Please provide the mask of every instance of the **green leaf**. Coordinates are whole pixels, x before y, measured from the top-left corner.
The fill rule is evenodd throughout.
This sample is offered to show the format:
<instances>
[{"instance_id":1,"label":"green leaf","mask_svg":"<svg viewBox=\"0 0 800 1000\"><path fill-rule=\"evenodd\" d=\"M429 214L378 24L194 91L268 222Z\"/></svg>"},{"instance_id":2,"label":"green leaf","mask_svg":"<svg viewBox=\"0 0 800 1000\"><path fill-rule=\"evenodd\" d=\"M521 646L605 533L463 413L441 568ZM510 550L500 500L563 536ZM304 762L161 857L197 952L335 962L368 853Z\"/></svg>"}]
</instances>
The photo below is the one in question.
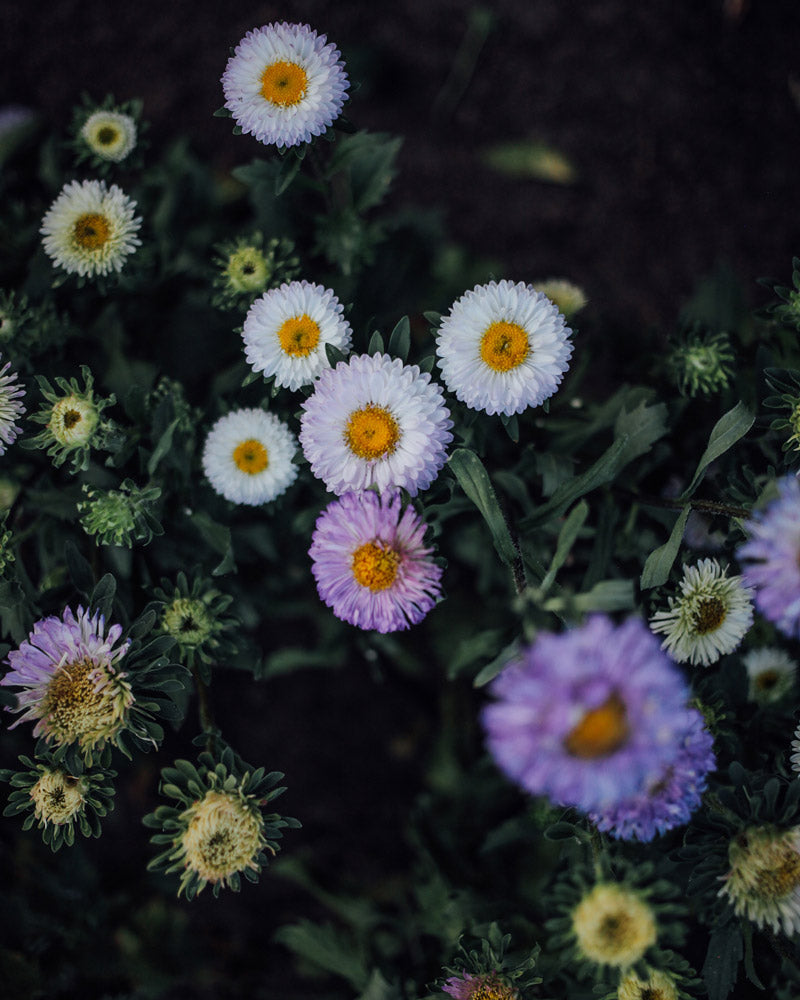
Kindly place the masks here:
<instances>
[{"instance_id":1,"label":"green leaf","mask_svg":"<svg viewBox=\"0 0 800 1000\"><path fill-rule=\"evenodd\" d=\"M501 559L512 567L519 558L487 472L480 459L475 453L466 449L457 449L451 456L448 463L465 493L478 509L489 527L495 547Z\"/></svg>"},{"instance_id":2,"label":"green leaf","mask_svg":"<svg viewBox=\"0 0 800 1000\"><path fill-rule=\"evenodd\" d=\"M280 927L275 935L275 940L287 947L297 955L324 970L344 978L355 990L362 991L368 986L369 974L363 949L359 948L348 936L330 925L319 925L305 919L297 923Z\"/></svg>"},{"instance_id":3,"label":"green leaf","mask_svg":"<svg viewBox=\"0 0 800 1000\"><path fill-rule=\"evenodd\" d=\"M542 591L546 593L551 587L558 571L564 563L568 556L588 515L589 509L588 504L582 500L569 514L560 531L555 552L547 572L541 584Z\"/></svg>"},{"instance_id":4,"label":"green leaf","mask_svg":"<svg viewBox=\"0 0 800 1000\"><path fill-rule=\"evenodd\" d=\"M662 402L649 407L643 400L636 408L629 412L623 407L614 424L614 433L615 439L626 441L626 446L620 457L621 464L625 466L651 449L653 443L667 433L666 419L668 410Z\"/></svg>"},{"instance_id":5,"label":"green leaf","mask_svg":"<svg viewBox=\"0 0 800 1000\"><path fill-rule=\"evenodd\" d=\"M484 686L488 683L504 669L516 656L519 650L519 644L516 640L504 648L497 656L482 668L473 681L473 687L478 688Z\"/></svg>"},{"instance_id":6,"label":"green leaf","mask_svg":"<svg viewBox=\"0 0 800 1000\"><path fill-rule=\"evenodd\" d=\"M404 315L396 325L391 334L389 339L388 352L391 356L400 358L404 363L407 359L410 348L411 336L411 330L409 318Z\"/></svg>"},{"instance_id":7,"label":"green leaf","mask_svg":"<svg viewBox=\"0 0 800 1000\"><path fill-rule=\"evenodd\" d=\"M651 553L646 560L640 579L640 588L644 590L663 585L667 580L681 544L686 524L691 508L688 503L676 520L668 541Z\"/></svg>"},{"instance_id":8,"label":"green leaf","mask_svg":"<svg viewBox=\"0 0 800 1000\"><path fill-rule=\"evenodd\" d=\"M152 477L161 459L171 450L174 432L180 423L180 417L176 417L168 426L157 442L149 459L147 465L148 474Z\"/></svg>"},{"instance_id":9,"label":"green leaf","mask_svg":"<svg viewBox=\"0 0 800 1000\"><path fill-rule=\"evenodd\" d=\"M738 924L729 923L712 931L702 972L708 992L709 1000L725 1000L731 991L738 977L738 966L743 956L743 943Z\"/></svg>"},{"instance_id":10,"label":"green leaf","mask_svg":"<svg viewBox=\"0 0 800 1000\"><path fill-rule=\"evenodd\" d=\"M587 592L574 596L574 606L581 612L597 611L609 612L632 609L636 603L633 581L625 579L612 579L598 582Z\"/></svg>"},{"instance_id":11,"label":"green leaf","mask_svg":"<svg viewBox=\"0 0 800 1000\"><path fill-rule=\"evenodd\" d=\"M379 354L383 354L385 350L383 338L380 332L376 330L372 334L369 343L367 353L370 355Z\"/></svg>"},{"instance_id":12,"label":"green leaf","mask_svg":"<svg viewBox=\"0 0 800 1000\"><path fill-rule=\"evenodd\" d=\"M64 548L64 557L74 588L88 598L94 586L94 577L90 564L71 541L66 541Z\"/></svg>"},{"instance_id":13,"label":"green leaf","mask_svg":"<svg viewBox=\"0 0 800 1000\"><path fill-rule=\"evenodd\" d=\"M362 130L354 134L342 137L337 141L329 171L330 177L340 172L345 172L349 178L353 208L360 214L377 205L383 200L396 173L396 161L403 139L383 133L370 133Z\"/></svg>"},{"instance_id":14,"label":"green leaf","mask_svg":"<svg viewBox=\"0 0 800 1000\"><path fill-rule=\"evenodd\" d=\"M723 415L715 425L710 435L708 444L699 462L693 478L681 497L683 501L691 496L700 482L708 466L719 457L748 432L754 423L755 416L741 400L734 408Z\"/></svg>"},{"instance_id":15,"label":"green leaf","mask_svg":"<svg viewBox=\"0 0 800 1000\"><path fill-rule=\"evenodd\" d=\"M215 521L202 511L195 511L190 516L190 520L211 549L223 557L219 564L211 571L211 576L218 576L235 570L236 566L234 558L230 528Z\"/></svg>"}]
</instances>

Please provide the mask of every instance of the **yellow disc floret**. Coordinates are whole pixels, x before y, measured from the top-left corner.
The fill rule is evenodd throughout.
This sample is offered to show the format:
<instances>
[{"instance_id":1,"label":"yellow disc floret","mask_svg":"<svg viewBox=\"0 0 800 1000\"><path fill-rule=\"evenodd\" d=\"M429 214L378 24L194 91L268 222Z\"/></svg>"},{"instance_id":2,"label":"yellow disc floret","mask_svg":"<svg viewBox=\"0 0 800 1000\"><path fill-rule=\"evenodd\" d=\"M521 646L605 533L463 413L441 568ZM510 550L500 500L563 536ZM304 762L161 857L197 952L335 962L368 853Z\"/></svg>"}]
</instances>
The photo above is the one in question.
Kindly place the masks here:
<instances>
[{"instance_id":1,"label":"yellow disc floret","mask_svg":"<svg viewBox=\"0 0 800 1000\"><path fill-rule=\"evenodd\" d=\"M99 213L85 213L77 218L74 224L73 233L76 244L84 250L96 251L102 248L107 242L111 235L111 227L106 216Z\"/></svg>"},{"instance_id":2,"label":"yellow disc floret","mask_svg":"<svg viewBox=\"0 0 800 1000\"><path fill-rule=\"evenodd\" d=\"M241 294L258 292L264 289L269 275L269 269L264 254L255 246L243 246L230 254L225 271L230 287L236 292Z\"/></svg>"},{"instance_id":3,"label":"yellow disc floret","mask_svg":"<svg viewBox=\"0 0 800 1000\"><path fill-rule=\"evenodd\" d=\"M586 712L564 739L564 748L573 756L583 759L596 759L605 757L615 752L625 744L630 733L624 702L614 692L602 705Z\"/></svg>"},{"instance_id":4,"label":"yellow disc floret","mask_svg":"<svg viewBox=\"0 0 800 1000\"><path fill-rule=\"evenodd\" d=\"M353 576L357 583L375 592L381 591L391 587L395 580L400 562L400 554L391 548L386 548L374 542L369 542L356 549L352 557L352 568Z\"/></svg>"},{"instance_id":5,"label":"yellow disc floret","mask_svg":"<svg viewBox=\"0 0 800 1000\"><path fill-rule=\"evenodd\" d=\"M652 909L639 895L615 883L600 883L582 898L572 914L573 931L579 948L583 956L598 964L624 968L631 966L642 958L649 947L655 943L657 936L656 922Z\"/></svg>"},{"instance_id":6,"label":"yellow disc floret","mask_svg":"<svg viewBox=\"0 0 800 1000\"><path fill-rule=\"evenodd\" d=\"M630 972L623 977L618 988L617 996L618 1000L678 1000L678 991L673 978L660 970L654 970L647 980L642 980L635 972Z\"/></svg>"},{"instance_id":7,"label":"yellow disc floret","mask_svg":"<svg viewBox=\"0 0 800 1000\"><path fill-rule=\"evenodd\" d=\"M98 413L96 407L89 401L77 395L69 395L60 399L53 405L47 425L56 442L68 449L85 445L90 440L98 421Z\"/></svg>"},{"instance_id":8,"label":"yellow disc floret","mask_svg":"<svg viewBox=\"0 0 800 1000\"><path fill-rule=\"evenodd\" d=\"M346 444L357 457L367 460L381 459L394 452L400 437L400 426L390 411L383 407L371 403L350 414L344 436Z\"/></svg>"},{"instance_id":9,"label":"yellow disc floret","mask_svg":"<svg viewBox=\"0 0 800 1000\"><path fill-rule=\"evenodd\" d=\"M247 868L257 871L259 867L254 858L266 844L263 834L263 817L255 804L250 802L238 791L230 792L211 789L182 815L188 823L181 841L186 866L205 882L226 884L232 875Z\"/></svg>"},{"instance_id":10,"label":"yellow disc floret","mask_svg":"<svg viewBox=\"0 0 800 1000\"><path fill-rule=\"evenodd\" d=\"M74 662L63 663L55 672L47 687L42 706L42 727L49 738L58 745L65 746L77 741L82 749L86 750L115 737L124 724L127 711L135 699L123 673L113 673L105 666L85 658Z\"/></svg>"},{"instance_id":11,"label":"yellow disc floret","mask_svg":"<svg viewBox=\"0 0 800 1000\"><path fill-rule=\"evenodd\" d=\"M249 475L256 475L264 471L268 465L268 452L262 443L256 439L248 439L236 445L233 452L233 459L238 469Z\"/></svg>"},{"instance_id":12,"label":"yellow disc floret","mask_svg":"<svg viewBox=\"0 0 800 1000\"><path fill-rule=\"evenodd\" d=\"M305 95L308 81L306 72L299 64L280 60L267 66L262 74L260 92L267 101L279 107L289 107L298 104Z\"/></svg>"},{"instance_id":13,"label":"yellow disc floret","mask_svg":"<svg viewBox=\"0 0 800 1000\"><path fill-rule=\"evenodd\" d=\"M72 776L60 769L52 770L48 769L43 771L39 779L30 789L30 795L34 805L34 811L40 826L46 827L49 822L57 826L70 822L84 809L86 788L84 779Z\"/></svg>"},{"instance_id":14,"label":"yellow disc floret","mask_svg":"<svg viewBox=\"0 0 800 1000\"><path fill-rule=\"evenodd\" d=\"M492 323L483 333L480 343L480 356L487 366L496 372L507 372L523 363L530 353L528 334L519 324L503 321L498 321Z\"/></svg>"},{"instance_id":15,"label":"yellow disc floret","mask_svg":"<svg viewBox=\"0 0 800 1000\"><path fill-rule=\"evenodd\" d=\"M306 314L289 318L280 327L277 334L282 350L287 354L293 357L307 357L316 347L320 338L320 329L318 324Z\"/></svg>"}]
</instances>

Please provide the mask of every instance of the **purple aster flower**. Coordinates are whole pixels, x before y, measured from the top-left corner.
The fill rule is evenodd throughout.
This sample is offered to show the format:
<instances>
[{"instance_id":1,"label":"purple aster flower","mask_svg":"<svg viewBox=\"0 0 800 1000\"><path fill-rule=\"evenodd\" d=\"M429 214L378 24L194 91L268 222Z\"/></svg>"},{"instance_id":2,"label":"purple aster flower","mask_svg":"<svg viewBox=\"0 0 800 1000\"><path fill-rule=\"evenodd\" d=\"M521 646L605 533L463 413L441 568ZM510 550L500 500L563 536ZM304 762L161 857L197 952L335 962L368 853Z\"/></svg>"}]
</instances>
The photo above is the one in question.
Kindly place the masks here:
<instances>
[{"instance_id":1,"label":"purple aster flower","mask_svg":"<svg viewBox=\"0 0 800 1000\"><path fill-rule=\"evenodd\" d=\"M686 706L688 692L684 679L642 621L633 617L618 627L606 616L596 614L578 628L561 634L544 633L495 679L490 689L499 701L484 708L482 717L490 751L501 770L531 793L548 796L555 804L575 806L584 811L607 809L640 793L676 759L690 721Z\"/></svg>"},{"instance_id":2,"label":"purple aster flower","mask_svg":"<svg viewBox=\"0 0 800 1000\"><path fill-rule=\"evenodd\" d=\"M13 725L26 721L37 720L32 733L59 747L77 742L87 758L95 746L103 746L106 741L115 742L117 735L124 726L134 698L125 674L119 670L119 662L129 647L129 640L117 646L122 632L121 625L113 625L106 631L104 618L97 612L93 617L79 606L76 615L67 607L60 618L52 616L36 622L27 640L8 654L7 661L11 669L0 681L1 685L21 688L16 710L24 713Z\"/></svg>"},{"instance_id":3,"label":"purple aster flower","mask_svg":"<svg viewBox=\"0 0 800 1000\"><path fill-rule=\"evenodd\" d=\"M375 486L382 491L393 487L404 488L413 496L427 488L437 476L446 459L446 448L452 439L450 414L444 403L442 389L415 365L407 366L386 354L355 356L320 373L314 392L302 405L305 411L301 419L300 442L313 474L322 480L330 491L337 494Z\"/></svg>"},{"instance_id":4,"label":"purple aster flower","mask_svg":"<svg viewBox=\"0 0 800 1000\"><path fill-rule=\"evenodd\" d=\"M504 983L493 973L478 975L465 973L449 978L442 986L443 992L458 1000L516 1000L518 993L515 989Z\"/></svg>"},{"instance_id":5,"label":"purple aster flower","mask_svg":"<svg viewBox=\"0 0 800 1000\"><path fill-rule=\"evenodd\" d=\"M790 637L800 637L800 484L795 476L790 474L778 481L779 497L771 502L765 509L754 513L744 526L749 538L737 551L737 557L743 567L744 582L756 589L755 601L757 609L783 633Z\"/></svg>"},{"instance_id":6,"label":"purple aster flower","mask_svg":"<svg viewBox=\"0 0 800 1000\"><path fill-rule=\"evenodd\" d=\"M400 494L396 491L382 497L373 491L346 494L330 503L317 520L309 553L313 561L312 569L320 597L339 618L363 629L374 629L382 633L405 629L423 619L441 595L440 583L442 571L430 558L432 550L424 546L425 524L411 507L402 510Z\"/></svg>"},{"instance_id":7,"label":"purple aster flower","mask_svg":"<svg viewBox=\"0 0 800 1000\"><path fill-rule=\"evenodd\" d=\"M590 813L590 818L601 831L607 832L618 839L648 841L670 829L687 823L700 804L702 795L706 788L708 774L716 768L716 760L713 750L713 738L705 728L702 713L690 708L688 729L680 742L680 749L674 761L666 766L656 780L649 783L645 790L602 811Z\"/></svg>"}]
</instances>

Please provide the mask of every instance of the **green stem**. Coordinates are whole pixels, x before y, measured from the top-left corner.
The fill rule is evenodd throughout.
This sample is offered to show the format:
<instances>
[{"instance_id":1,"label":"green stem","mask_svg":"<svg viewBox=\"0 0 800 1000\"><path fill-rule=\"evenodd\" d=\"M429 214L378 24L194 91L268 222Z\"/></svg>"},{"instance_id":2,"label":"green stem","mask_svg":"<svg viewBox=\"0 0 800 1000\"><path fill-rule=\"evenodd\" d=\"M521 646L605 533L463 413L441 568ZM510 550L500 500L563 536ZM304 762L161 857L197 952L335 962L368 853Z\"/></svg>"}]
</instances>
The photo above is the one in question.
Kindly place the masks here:
<instances>
[{"instance_id":1,"label":"green stem","mask_svg":"<svg viewBox=\"0 0 800 1000\"><path fill-rule=\"evenodd\" d=\"M192 673L198 700L198 712L201 729L207 735L207 748L209 752L213 752L216 728L210 703L207 684L202 679L198 669L195 665L192 669Z\"/></svg>"},{"instance_id":2,"label":"green stem","mask_svg":"<svg viewBox=\"0 0 800 1000\"><path fill-rule=\"evenodd\" d=\"M692 499L682 500L678 498L663 498L640 494L625 490L626 495L634 498L643 505L669 509L682 509L688 504L692 509L732 517L749 517L751 513L750 509L711 500Z\"/></svg>"}]
</instances>

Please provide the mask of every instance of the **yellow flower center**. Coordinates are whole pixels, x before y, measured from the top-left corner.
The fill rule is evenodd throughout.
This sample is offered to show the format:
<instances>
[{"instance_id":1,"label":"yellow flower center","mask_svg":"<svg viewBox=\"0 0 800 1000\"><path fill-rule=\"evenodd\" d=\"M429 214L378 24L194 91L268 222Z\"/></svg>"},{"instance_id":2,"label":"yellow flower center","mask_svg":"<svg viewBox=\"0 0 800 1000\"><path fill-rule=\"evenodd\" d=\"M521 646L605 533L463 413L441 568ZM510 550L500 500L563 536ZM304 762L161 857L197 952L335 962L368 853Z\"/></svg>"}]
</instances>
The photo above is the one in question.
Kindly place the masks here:
<instances>
[{"instance_id":1,"label":"yellow flower center","mask_svg":"<svg viewBox=\"0 0 800 1000\"><path fill-rule=\"evenodd\" d=\"M84 806L84 783L82 779L71 776L60 770L45 770L29 792L34 804L34 812L41 825L46 826L49 821L55 825L61 825L73 819Z\"/></svg>"},{"instance_id":2,"label":"yellow flower center","mask_svg":"<svg viewBox=\"0 0 800 1000\"><path fill-rule=\"evenodd\" d=\"M583 759L595 759L605 757L617 751L626 741L630 732L627 720L625 705L617 694L613 693L602 705L585 713L583 717L564 739L564 748L573 756Z\"/></svg>"},{"instance_id":3,"label":"yellow flower center","mask_svg":"<svg viewBox=\"0 0 800 1000\"><path fill-rule=\"evenodd\" d=\"M183 646L195 646L200 644L212 634L212 624L205 605L201 600L186 598L176 598L164 611L163 628Z\"/></svg>"},{"instance_id":4,"label":"yellow flower center","mask_svg":"<svg viewBox=\"0 0 800 1000\"><path fill-rule=\"evenodd\" d=\"M755 687L760 690L765 691L770 691L777 683L779 679L779 673L774 669L768 669L763 671L755 677Z\"/></svg>"},{"instance_id":5,"label":"yellow flower center","mask_svg":"<svg viewBox=\"0 0 800 1000\"><path fill-rule=\"evenodd\" d=\"M470 994L470 1000L516 1000L517 996L517 992L496 979L491 977L476 987Z\"/></svg>"},{"instance_id":6,"label":"yellow flower center","mask_svg":"<svg viewBox=\"0 0 800 1000\"><path fill-rule=\"evenodd\" d=\"M646 981L641 979L633 972L627 974L620 983L617 994L618 1000L678 1000L678 994L677 989L671 977L661 971L655 970Z\"/></svg>"},{"instance_id":7,"label":"yellow flower center","mask_svg":"<svg viewBox=\"0 0 800 1000\"><path fill-rule=\"evenodd\" d=\"M693 614L692 619L693 628L696 634L703 635L716 630L724 622L726 615L726 609L724 604L718 597L702 598Z\"/></svg>"},{"instance_id":8,"label":"yellow flower center","mask_svg":"<svg viewBox=\"0 0 800 1000\"><path fill-rule=\"evenodd\" d=\"M344 437L349 448L357 457L367 460L381 459L394 451L400 438L400 428L392 414L384 408L371 403L350 415Z\"/></svg>"},{"instance_id":9,"label":"yellow flower center","mask_svg":"<svg viewBox=\"0 0 800 1000\"><path fill-rule=\"evenodd\" d=\"M119 136L119 131L110 125L105 125L99 129L96 136L98 143L105 146L114 144L117 140Z\"/></svg>"},{"instance_id":10,"label":"yellow flower center","mask_svg":"<svg viewBox=\"0 0 800 1000\"><path fill-rule=\"evenodd\" d=\"M91 747L101 740L113 738L121 727L125 711L134 700L129 686L120 674L110 680L103 668L87 658L79 661L62 665L55 673L49 683L42 704L42 718L49 736L59 745L66 745L78 741L82 748Z\"/></svg>"},{"instance_id":11,"label":"yellow flower center","mask_svg":"<svg viewBox=\"0 0 800 1000\"><path fill-rule=\"evenodd\" d=\"M211 789L188 810L189 821L182 842L186 863L199 877L210 883L223 882L236 872L247 868L258 869L253 859L265 843L262 833L263 819L258 811L251 808L239 794L222 792Z\"/></svg>"},{"instance_id":12,"label":"yellow flower center","mask_svg":"<svg viewBox=\"0 0 800 1000\"><path fill-rule=\"evenodd\" d=\"M375 592L384 590L392 586L396 577L401 555L391 548L384 548L372 541L361 546L352 555L352 572L357 583Z\"/></svg>"},{"instance_id":13,"label":"yellow flower center","mask_svg":"<svg viewBox=\"0 0 800 1000\"><path fill-rule=\"evenodd\" d=\"M250 293L264 289L268 276L268 269L265 257L257 247L247 246L239 249L230 255L226 271L230 285L237 293Z\"/></svg>"},{"instance_id":14,"label":"yellow flower center","mask_svg":"<svg viewBox=\"0 0 800 1000\"><path fill-rule=\"evenodd\" d=\"M506 372L522 364L528 356L530 352L527 332L517 324L504 321L499 321L491 324L483 333L480 344L480 355L485 364L495 371Z\"/></svg>"},{"instance_id":15,"label":"yellow flower center","mask_svg":"<svg viewBox=\"0 0 800 1000\"><path fill-rule=\"evenodd\" d=\"M247 439L236 446L233 452L233 458L236 465L241 471L249 475L256 475L264 471L268 465L268 452L261 442L255 439Z\"/></svg>"},{"instance_id":16,"label":"yellow flower center","mask_svg":"<svg viewBox=\"0 0 800 1000\"><path fill-rule=\"evenodd\" d=\"M87 213L80 216L74 224L73 232L76 243L85 250L98 250L107 242L111 234L111 229L107 219L104 215L97 213Z\"/></svg>"},{"instance_id":17,"label":"yellow flower center","mask_svg":"<svg viewBox=\"0 0 800 1000\"><path fill-rule=\"evenodd\" d=\"M317 323L306 314L289 318L281 326L278 331L278 337L282 348L285 353L293 357L304 357L310 354L318 344L320 337L320 329Z\"/></svg>"},{"instance_id":18,"label":"yellow flower center","mask_svg":"<svg viewBox=\"0 0 800 1000\"><path fill-rule=\"evenodd\" d=\"M307 74L299 64L280 60L267 66L264 71L261 78L261 94L266 100L279 107L288 107L298 104L306 94L307 80Z\"/></svg>"},{"instance_id":19,"label":"yellow flower center","mask_svg":"<svg viewBox=\"0 0 800 1000\"><path fill-rule=\"evenodd\" d=\"M573 929L580 949L586 957L599 964L626 968L641 959L648 947L656 942L657 931L653 912L647 904L633 893L615 884L598 884L580 902L572 914Z\"/></svg>"}]
</instances>

